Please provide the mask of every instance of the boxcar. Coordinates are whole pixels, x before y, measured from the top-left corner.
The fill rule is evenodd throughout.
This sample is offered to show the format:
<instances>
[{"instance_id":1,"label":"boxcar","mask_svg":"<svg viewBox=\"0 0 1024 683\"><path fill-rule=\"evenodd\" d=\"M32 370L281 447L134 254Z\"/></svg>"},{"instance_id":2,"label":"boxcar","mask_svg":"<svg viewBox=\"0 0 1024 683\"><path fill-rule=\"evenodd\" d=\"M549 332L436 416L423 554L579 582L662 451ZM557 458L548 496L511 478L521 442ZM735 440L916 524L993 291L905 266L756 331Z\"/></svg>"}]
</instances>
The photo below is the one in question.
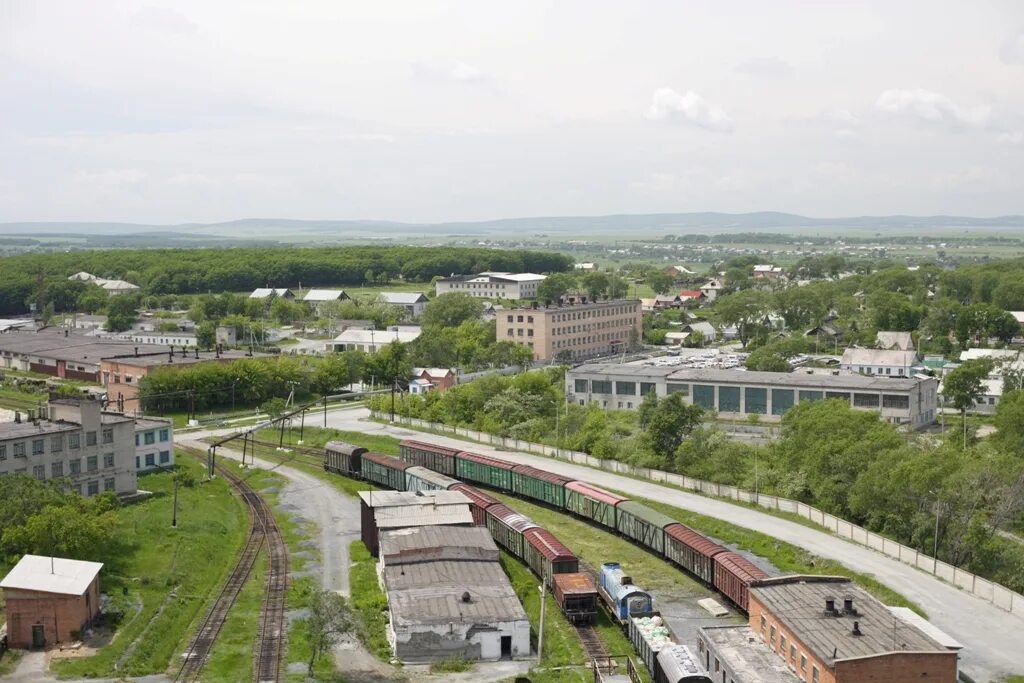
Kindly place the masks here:
<instances>
[{"instance_id":1,"label":"boxcar","mask_svg":"<svg viewBox=\"0 0 1024 683\"><path fill-rule=\"evenodd\" d=\"M511 478L513 492L520 496L532 499L563 509L565 505L565 485L573 479L525 465L518 465L513 467Z\"/></svg>"},{"instance_id":2,"label":"boxcar","mask_svg":"<svg viewBox=\"0 0 1024 683\"><path fill-rule=\"evenodd\" d=\"M728 550L682 523L674 523L665 527L665 548L664 553L667 558L690 573L699 578L709 585L714 584L714 566L713 557Z\"/></svg>"},{"instance_id":3,"label":"boxcar","mask_svg":"<svg viewBox=\"0 0 1024 683\"><path fill-rule=\"evenodd\" d=\"M476 488L472 486L459 482L451 485L450 490L456 490L461 492L469 498L471 502L470 508L475 525L486 526L486 511L490 506L499 504L499 501Z\"/></svg>"},{"instance_id":4,"label":"boxcar","mask_svg":"<svg viewBox=\"0 0 1024 683\"><path fill-rule=\"evenodd\" d=\"M676 644L663 648L659 653L656 661L657 671L653 683L712 683L712 679L708 673L699 663L697 659L689 649L683 645Z\"/></svg>"},{"instance_id":5,"label":"boxcar","mask_svg":"<svg viewBox=\"0 0 1024 683\"><path fill-rule=\"evenodd\" d=\"M511 491L511 475L514 464L500 459L463 451L455 457L455 476L459 479L480 484L503 491Z\"/></svg>"},{"instance_id":6,"label":"boxcar","mask_svg":"<svg viewBox=\"0 0 1024 683\"><path fill-rule=\"evenodd\" d=\"M449 476L455 476L455 467L454 458L460 450L439 445L408 439L400 442L399 446L401 459L409 464L421 466Z\"/></svg>"},{"instance_id":7,"label":"boxcar","mask_svg":"<svg viewBox=\"0 0 1024 683\"><path fill-rule=\"evenodd\" d=\"M620 533L645 547L654 551L660 555L664 555L664 528L677 522L666 515L634 501L626 500L619 503L616 507L616 527Z\"/></svg>"},{"instance_id":8,"label":"boxcar","mask_svg":"<svg viewBox=\"0 0 1024 683\"><path fill-rule=\"evenodd\" d=\"M524 532L524 559L526 563L540 579L550 582L552 575L562 573L574 573L579 571L579 562L576 556L552 534L543 528L538 527L529 529Z\"/></svg>"},{"instance_id":9,"label":"boxcar","mask_svg":"<svg viewBox=\"0 0 1024 683\"><path fill-rule=\"evenodd\" d=\"M597 487L580 481L573 481L565 484L566 496L565 508L574 513L588 520L613 530L616 530L616 506L620 503L627 500Z\"/></svg>"},{"instance_id":10,"label":"boxcar","mask_svg":"<svg viewBox=\"0 0 1024 683\"><path fill-rule=\"evenodd\" d=\"M395 490L404 491L406 486L405 471L411 466L394 457L377 453L367 452L362 455L362 477L367 480Z\"/></svg>"},{"instance_id":11,"label":"boxcar","mask_svg":"<svg viewBox=\"0 0 1024 683\"><path fill-rule=\"evenodd\" d=\"M596 620L598 593L591 575L584 573L563 573L552 576L552 591L558 605L569 621L574 624L591 624Z\"/></svg>"},{"instance_id":12,"label":"boxcar","mask_svg":"<svg viewBox=\"0 0 1024 683\"><path fill-rule=\"evenodd\" d=\"M628 636L641 660L652 675L652 679L657 679L658 666L657 659L661 650L677 643L671 632L658 611L640 616L630 616L627 625Z\"/></svg>"},{"instance_id":13,"label":"boxcar","mask_svg":"<svg viewBox=\"0 0 1024 683\"><path fill-rule=\"evenodd\" d=\"M523 515L514 511L502 504L498 503L487 508L486 512L487 526L494 540L518 558L525 561L525 543L522 532L538 526Z\"/></svg>"},{"instance_id":14,"label":"boxcar","mask_svg":"<svg viewBox=\"0 0 1024 683\"><path fill-rule=\"evenodd\" d=\"M447 490L454 484L460 483L459 481L448 476L427 468L419 466L409 466L405 471L407 491L430 490Z\"/></svg>"},{"instance_id":15,"label":"boxcar","mask_svg":"<svg viewBox=\"0 0 1024 683\"><path fill-rule=\"evenodd\" d=\"M767 578L767 574L748 560L736 553L729 551L717 554L714 559L715 569L715 576L714 587L744 611L748 611L749 587L753 581Z\"/></svg>"},{"instance_id":16,"label":"boxcar","mask_svg":"<svg viewBox=\"0 0 1024 683\"><path fill-rule=\"evenodd\" d=\"M632 579L623 572L619 563L603 563L598 579L599 591L603 600L615 618L622 623L626 623L630 616L648 614L653 611L653 602L650 594L632 584Z\"/></svg>"},{"instance_id":17,"label":"boxcar","mask_svg":"<svg viewBox=\"0 0 1024 683\"><path fill-rule=\"evenodd\" d=\"M333 472L348 476L361 476L361 456L367 452L366 448L339 441L331 441L325 445L324 469Z\"/></svg>"}]
</instances>

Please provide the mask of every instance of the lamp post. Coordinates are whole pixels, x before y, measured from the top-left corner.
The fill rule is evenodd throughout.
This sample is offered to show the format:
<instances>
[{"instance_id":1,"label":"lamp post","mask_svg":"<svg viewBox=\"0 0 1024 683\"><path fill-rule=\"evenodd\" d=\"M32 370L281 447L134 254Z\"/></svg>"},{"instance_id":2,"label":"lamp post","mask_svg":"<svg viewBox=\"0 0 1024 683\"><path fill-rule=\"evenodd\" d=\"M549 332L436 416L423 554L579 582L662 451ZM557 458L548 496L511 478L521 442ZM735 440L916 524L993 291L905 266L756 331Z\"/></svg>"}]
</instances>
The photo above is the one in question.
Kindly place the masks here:
<instances>
[{"instance_id":1,"label":"lamp post","mask_svg":"<svg viewBox=\"0 0 1024 683\"><path fill-rule=\"evenodd\" d=\"M173 494L172 521L172 528L176 528L177 524L178 492L178 484L179 486L178 478L175 471L156 463L153 463L160 469L171 474L173 478L174 485Z\"/></svg>"}]
</instances>

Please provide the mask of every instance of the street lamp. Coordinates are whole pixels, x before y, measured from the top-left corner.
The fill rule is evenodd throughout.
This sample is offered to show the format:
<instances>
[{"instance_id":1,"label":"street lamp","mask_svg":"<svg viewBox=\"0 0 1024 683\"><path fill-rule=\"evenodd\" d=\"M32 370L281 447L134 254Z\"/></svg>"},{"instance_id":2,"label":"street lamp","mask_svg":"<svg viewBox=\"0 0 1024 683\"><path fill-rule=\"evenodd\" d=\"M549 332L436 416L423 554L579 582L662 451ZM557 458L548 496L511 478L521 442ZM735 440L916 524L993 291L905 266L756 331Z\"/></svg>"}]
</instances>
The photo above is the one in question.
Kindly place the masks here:
<instances>
[{"instance_id":1,"label":"street lamp","mask_svg":"<svg viewBox=\"0 0 1024 683\"><path fill-rule=\"evenodd\" d=\"M172 528L176 528L177 524L178 491L179 481L175 471L156 463L153 463L161 470L171 474L174 482L172 515Z\"/></svg>"}]
</instances>

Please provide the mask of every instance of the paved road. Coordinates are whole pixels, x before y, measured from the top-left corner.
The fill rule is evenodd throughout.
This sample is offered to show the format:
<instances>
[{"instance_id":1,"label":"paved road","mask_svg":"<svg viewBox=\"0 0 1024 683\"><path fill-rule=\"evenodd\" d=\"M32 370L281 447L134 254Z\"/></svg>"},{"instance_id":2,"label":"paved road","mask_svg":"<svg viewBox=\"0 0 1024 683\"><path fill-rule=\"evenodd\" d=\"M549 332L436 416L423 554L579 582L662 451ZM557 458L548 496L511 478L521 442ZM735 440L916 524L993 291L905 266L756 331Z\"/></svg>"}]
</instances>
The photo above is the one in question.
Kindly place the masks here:
<instances>
[{"instance_id":1,"label":"paved road","mask_svg":"<svg viewBox=\"0 0 1024 683\"><path fill-rule=\"evenodd\" d=\"M648 482L633 479L583 466L524 453L499 450L483 444L471 446L474 451L528 464L697 512L761 532L805 549L817 555L838 561L854 571L871 575L918 604L927 612L932 622L965 645L961 658L961 668L979 682L998 681L1010 674L1024 674L1024 618L1004 611L929 575L882 554L821 531L755 510ZM367 409L329 413L328 425L334 428L369 433L381 433L403 438L423 434L404 427L391 426L369 421ZM467 449L466 441L431 434L427 437L430 441Z\"/></svg>"}]
</instances>

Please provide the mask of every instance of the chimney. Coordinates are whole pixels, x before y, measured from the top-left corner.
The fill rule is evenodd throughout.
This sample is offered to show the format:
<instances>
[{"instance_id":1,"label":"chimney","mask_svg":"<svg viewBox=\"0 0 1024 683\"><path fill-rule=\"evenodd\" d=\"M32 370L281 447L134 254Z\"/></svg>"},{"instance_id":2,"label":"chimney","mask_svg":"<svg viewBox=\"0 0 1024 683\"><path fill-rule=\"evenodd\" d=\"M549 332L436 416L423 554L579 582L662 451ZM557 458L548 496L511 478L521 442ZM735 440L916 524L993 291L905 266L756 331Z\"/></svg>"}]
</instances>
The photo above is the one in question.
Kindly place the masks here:
<instances>
[{"instance_id":1,"label":"chimney","mask_svg":"<svg viewBox=\"0 0 1024 683\"><path fill-rule=\"evenodd\" d=\"M862 636L863 634L859 627L859 621L854 621L853 627L850 635L857 636Z\"/></svg>"},{"instance_id":2,"label":"chimney","mask_svg":"<svg viewBox=\"0 0 1024 683\"><path fill-rule=\"evenodd\" d=\"M835 605L835 598L828 595L825 599L825 611L826 615L835 615L837 611Z\"/></svg>"},{"instance_id":3,"label":"chimney","mask_svg":"<svg viewBox=\"0 0 1024 683\"><path fill-rule=\"evenodd\" d=\"M854 600L852 596L845 596L843 600L843 612L846 614L856 615L857 611L854 606Z\"/></svg>"},{"instance_id":4,"label":"chimney","mask_svg":"<svg viewBox=\"0 0 1024 683\"><path fill-rule=\"evenodd\" d=\"M470 593L467 591L462 594L461 599L463 603L471 603L471 598Z\"/></svg>"},{"instance_id":5,"label":"chimney","mask_svg":"<svg viewBox=\"0 0 1024 683\"><path fill-rule=\"evenodd\" d=\"M136 345L134 348L134 356L137 357L139 356L138 349L138 348Z\"/></svg>"}]
</instances>

